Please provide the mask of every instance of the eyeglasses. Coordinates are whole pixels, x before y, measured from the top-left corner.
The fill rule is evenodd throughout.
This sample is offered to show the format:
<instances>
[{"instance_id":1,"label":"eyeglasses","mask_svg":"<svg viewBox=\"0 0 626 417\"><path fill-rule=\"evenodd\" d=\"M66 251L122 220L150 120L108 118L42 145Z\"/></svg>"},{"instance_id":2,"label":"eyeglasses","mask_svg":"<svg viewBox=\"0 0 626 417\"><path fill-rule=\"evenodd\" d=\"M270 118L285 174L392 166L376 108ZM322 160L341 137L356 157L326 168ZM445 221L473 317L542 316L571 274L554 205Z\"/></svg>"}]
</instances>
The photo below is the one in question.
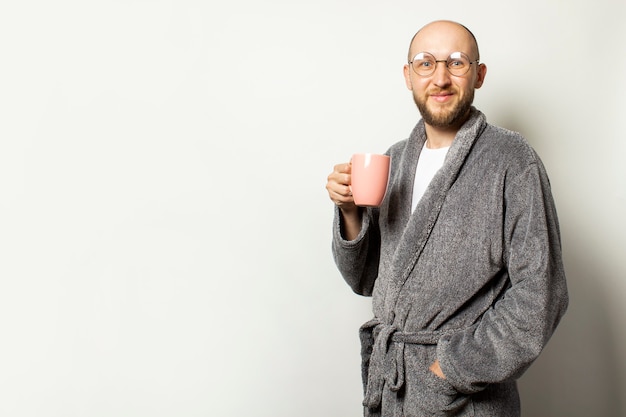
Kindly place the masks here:
<instances>
[{"instance_id":1,"label":"eyeglasses","mask_svg":"<svg viewBox=\"0 0 626 417\"><path fill-rule=\"evenodd\" d=\"M444 62L449 73L455 76L462 76L468 72L471 66L471 64L480 62L479 60L471 61L468 56L461 52L452 52L446 60L438 60L431 54L427 52L419 52L409 63L415 73L421 76L430 76L435 72L437 63Z\"/></svg>"}]
</instances>

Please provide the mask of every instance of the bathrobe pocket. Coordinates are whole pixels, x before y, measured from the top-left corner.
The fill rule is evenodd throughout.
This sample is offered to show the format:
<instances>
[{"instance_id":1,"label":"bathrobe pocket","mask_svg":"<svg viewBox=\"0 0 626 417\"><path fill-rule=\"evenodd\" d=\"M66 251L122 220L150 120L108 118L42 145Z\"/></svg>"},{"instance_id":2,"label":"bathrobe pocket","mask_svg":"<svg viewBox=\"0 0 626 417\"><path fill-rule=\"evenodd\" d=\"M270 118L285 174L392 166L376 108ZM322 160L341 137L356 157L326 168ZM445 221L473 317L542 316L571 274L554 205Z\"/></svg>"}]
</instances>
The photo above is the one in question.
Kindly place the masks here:
<instances>
[{"instance_id":1,"label":"bathrobe pocket","mask_svg":"<svg viewBox=\"0 0 626 417\"><path fill-rule=\"evenodd\" d=\"M460 393L446 380L438 377L429 368L436 359L436 345L411 345L407 344L405 348L405 386L404 413L405 417L430 416L474 416L473 405L469 396Z\"/></svg>"}]
</instances>

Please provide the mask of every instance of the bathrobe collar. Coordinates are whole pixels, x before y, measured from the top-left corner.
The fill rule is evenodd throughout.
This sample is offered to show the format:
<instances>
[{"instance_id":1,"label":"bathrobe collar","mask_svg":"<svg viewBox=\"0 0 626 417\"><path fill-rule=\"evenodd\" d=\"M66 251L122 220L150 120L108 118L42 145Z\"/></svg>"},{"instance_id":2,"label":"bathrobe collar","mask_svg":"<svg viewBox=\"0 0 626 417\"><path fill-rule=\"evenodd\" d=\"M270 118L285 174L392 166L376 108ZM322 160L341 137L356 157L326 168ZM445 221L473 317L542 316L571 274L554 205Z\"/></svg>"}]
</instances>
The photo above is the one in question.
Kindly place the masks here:
<instances>
[{"instance_id":1,"label":"bathrobe collar","mask_svg":"<svg viewBox=\"0 0 626 417\"><path fill-rule=\"evenodd\" d=\"M386 210L388 216L399 228L404 230L394 253L389 276L386 280L388 284L384 299L385 322L392 324L394 320L394 313L399 294L419 258L436 222L448 192L454 183L476 140L487 126L486 118L482 112L472 107L470 117L458 131L448 152L443 166L436 174L412 214L411 212L412 190L419 155L426 141L426 133L423 119L413 129L403 153L398 156L399 160L394 164L392 152L392 171L390 180L388 197L381 207L381 211Z\"/></svg>"}]
</instances>

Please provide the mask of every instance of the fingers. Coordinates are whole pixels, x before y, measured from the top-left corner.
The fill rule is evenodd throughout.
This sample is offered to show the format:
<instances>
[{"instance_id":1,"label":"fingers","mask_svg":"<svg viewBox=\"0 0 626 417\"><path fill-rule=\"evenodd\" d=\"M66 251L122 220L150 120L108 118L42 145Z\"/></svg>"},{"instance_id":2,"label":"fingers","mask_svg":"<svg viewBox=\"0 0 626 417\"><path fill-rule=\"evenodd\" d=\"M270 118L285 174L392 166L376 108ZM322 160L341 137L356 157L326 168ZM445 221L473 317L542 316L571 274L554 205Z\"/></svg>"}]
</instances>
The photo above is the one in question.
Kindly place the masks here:
<instances>
[{"instance_id":1,"label":"fingers","mask_svg":"<svg viewBox=\"0 0 626 417\"><path fill-rule=\"evenodd\" d=\"M341 164L335 165L333 172L328 176L328 180L327 187L339 192L340 190L348 187L351 183L351 168L350 163Z\"/></svg>"},{"instance_id":2,"label":"fingers","mask_svg":"<svg viewBox=\"0 0 626 417\"><path fill-rule=\"evenodd\" d=\"M330 199L338 206L342 206L346 204L353 203L354 200L349 188L350 187L342 187L338 190L327 187L329 194Z\"/></svg>"},{"instance_id":3,"label":"fingers","mask_svg":"<svg viewBox=\"0 0 626 417\"><path fill-rule=\"evenodd\" d=\"M341 173L350 174L351 172L351 162L347 162L349 163L344 163L335 165L334 170L335 171Z\"/></svg>"},{"instance_id":4,"label":"fingers","mask_svg":"<svg viewBox=\"0 0 626 417\"><path fill-rule=\"evenodd\" d=\"M344 163L342 164L335 165L333 172L328 176L327 181L326 188L329 194L330 199L338 206L353 204L353 197L350 189L351 179L351 167L350 163Z\"/></svg>"}]
</instances>

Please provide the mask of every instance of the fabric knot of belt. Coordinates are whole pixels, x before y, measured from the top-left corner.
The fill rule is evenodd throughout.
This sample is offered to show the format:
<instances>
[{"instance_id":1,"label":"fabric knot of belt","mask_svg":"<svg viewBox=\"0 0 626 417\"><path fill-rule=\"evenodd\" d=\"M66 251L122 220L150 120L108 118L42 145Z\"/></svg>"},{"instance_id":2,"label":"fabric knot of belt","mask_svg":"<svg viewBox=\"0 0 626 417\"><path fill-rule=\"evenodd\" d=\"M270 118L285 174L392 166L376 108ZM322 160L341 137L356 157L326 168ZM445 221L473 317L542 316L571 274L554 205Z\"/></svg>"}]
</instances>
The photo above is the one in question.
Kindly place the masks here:
<instances>
[{"instance_id":1,"label":"fabric knot of belt","mask_svg":"<svg viewBox=\"0 0 626 417\"><path fill-rule=\"evenodd\" d=\"M404 362L404 352L405 344L435 345L445 332L436 331L403 332L396 325L383 323L377 318L361 326L363 330L371 330L374 338L368 366L366 389L363 405L370 408L378 408L382 400L383 389L386 382L389 389L395 392L399 391L404 384L405 371Z\"/></svg>"}]
</instances>

